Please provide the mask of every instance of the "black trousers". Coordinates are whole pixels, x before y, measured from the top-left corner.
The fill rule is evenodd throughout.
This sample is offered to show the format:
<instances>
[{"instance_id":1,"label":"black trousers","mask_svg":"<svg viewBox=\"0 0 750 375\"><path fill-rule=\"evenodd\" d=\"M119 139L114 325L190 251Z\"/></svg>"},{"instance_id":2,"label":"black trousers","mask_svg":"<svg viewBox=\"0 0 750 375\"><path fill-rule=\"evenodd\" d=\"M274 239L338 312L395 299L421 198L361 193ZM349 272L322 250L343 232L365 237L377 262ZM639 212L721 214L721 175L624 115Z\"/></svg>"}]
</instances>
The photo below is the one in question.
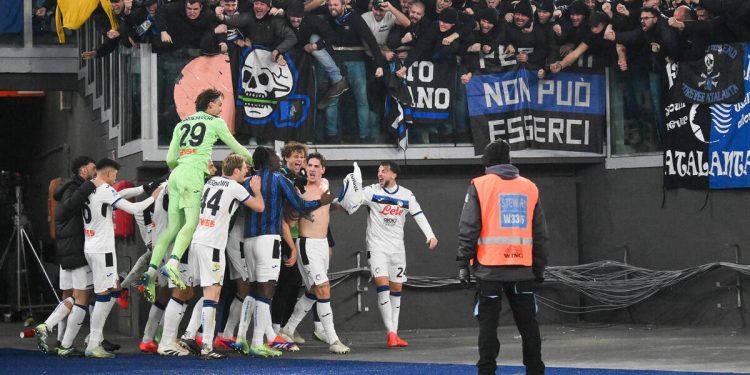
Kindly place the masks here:
<instances>
[{"instance_id":1,"label":"black trousers","mask_svg":"<svg viewBox=\"0 0 750 375\"><path fill-rule=\"evenodd\" d=\"M271 307L272 321L275 324L279 324L283 327L291 316L298 298L302 284L302 279L298 266L288 267L281 265L278 281Z\"/></svg>"},{"instance_id":2,"label":"black trousers","mask_svg":"<svg viewBox=\"0 0 750 375\"><path fill-rule=\"evenodd\" d=\"M478 345L480 358L477 364L479 374L495 374L497 367L496 361L500 348L500 343L497 337L497 330L503 293L507 296L517 328L522 338L523 360L527 375L544 374L545 366L541 357L541 338L536 317L536 302L534 294L532 281L509 282L501 282L478 280L476 307L475 312L479 325Z\"/></svg>"}]
</instances>

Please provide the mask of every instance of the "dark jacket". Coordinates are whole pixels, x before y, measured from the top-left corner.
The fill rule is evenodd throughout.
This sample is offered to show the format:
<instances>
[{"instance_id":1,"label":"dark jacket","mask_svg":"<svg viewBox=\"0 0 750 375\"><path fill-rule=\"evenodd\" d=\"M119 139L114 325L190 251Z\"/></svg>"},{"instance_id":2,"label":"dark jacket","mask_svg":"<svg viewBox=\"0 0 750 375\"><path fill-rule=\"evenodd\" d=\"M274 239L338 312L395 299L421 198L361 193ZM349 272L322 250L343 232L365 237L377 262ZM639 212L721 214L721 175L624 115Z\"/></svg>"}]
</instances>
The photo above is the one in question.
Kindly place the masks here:
<instances>
[{"instance_id":1,"label":"dark jacket","mask_svg":"<svg viewBox=\"0 0 750 375\"><path fill-rule=\"evenodd\" d=\"M528 53L528 63L538 67L544 66L547 61L547 57L556 46L554 40L548 39L548 35L546 31L534 24L531 32L525 32L514 25L510 25L507 30L506 36L508 44L513 45L517 53L524 51L532 51Z\"/></svg>"},{"instance_id":2,"label":"dark jacket","mask_svg":"<svg viewBox=\"0 0 750 375\"><path fill-rule=\"evenodd\" d=\"M82 207L87 198L95 189L93 182L85 180L76 174L71 180L67 181L57 188L52 197L58 202L55 211L55 233L56 259L63 269L74 269L87 264L84 254L84 233Z\"/></svg>"},{"instance_id":3,"label":"dark jacket","mask_svg":"<svg viewBox=\"0 0 750 375\"><path fill-rule=\"evenodd\" d=\"M271 50L276 50L280 53L286 53L297 44L297 38L285 19L267 14L261 19L256 18L253 11L248 13L241 13L237 16L225 16L224 22L229 26L238 28L245 36L249 37L254 45L261 45L265 46Z\"/></svg>"},{"instance_id":4,"label":"dark jacket","mask_svg":"<svg viewBox=\"0 0 750 375\"><path fill-rule=\"evenodd\" d=\"M542 279L547 262L547 244L548 240L545 216L542 208L541 195L534 209L532 225L533 246L532 251L533 262L531 267L519 266L484 266L475 262L475 275L477 279L503 282ZM458 247L458 259L476 259L476 248L482 225L481 209L475 185L469 185L459 224ZM502 164L486 168L486 174L495 174L504 179L514 179L519 176L517 167L509 164Z\"/></svg>"},{"instance_id":5,"label":"dark jacket","mask_svg":"<svg viewBox=\"0 0 750 375\"><path fill-rule=\"evenodd\" d=\"M357 51L337 50L334 57L342 61L363 60L370 59L374 60L376 67L384 67L386 63L379 46L373 34L361 16L361 15L347 9L341 16L335 18L329 15L327 17L327 22L334 32L335 38L333 41L334 47L363 47L369 50L372 57L367 56L363 51Z\"/></svg>"},{"instance_id":6,"label":"dark jacket","mask_svg":"<svg viewBox=\"0 0 750 375\"><path fill-rule=\"evenodd\" d=\"M208 6L204 6L198 18L194 20L189 19L185 12L185 6L184 2L173 2L158 6L156 15L158 27L160 32L166 32L171 36L173 48L191 48L200 49L202 40L215 17Z\"/></svg>"},{"instance_id":7,"label":"dark jacket","mask_svg":"<svg viewBox=\"0 0 750 375\"><path fill-rule=\"evenodd\" d=\"M404 27L395 23L394 26L389 33L386 44L391 51L402 51L410 49L414 47L419 39L430 27L430 22L423 20L415 24L410 23L409 27ZM402 38L408 33L412 33L412 41L405 44L401 43Z\"/></svg>"},{"instance_id":8,"label":"dark jacket","mask_svg":"<svg viewBox=\"0 0 750 375\"><path fill-rule=\"evenodd\" d=\"M737 41L745 41L750 40L750 26L748 19L750 16L750 1L744 0L702 0L698 4L717 16L723 16L727 28L732 31Z\"/></svg>"},{"instance_id":9,"label":"dark jacket","mask_svg":"<svg viewBox=\"0 0 750 375\"><path fill-rule=\"evenodd\" d=\"M424 34L414 46L408 55L404 62L404 66L409 67L416 61L430 61L455 60L455 56L461 52L461 47L464 42L461 37L455 40L450 45L443 45L441 40L457 32L456 26L445 32L440 31L438 23L434 22L424 33Z\"/></svg>"},{"instance_id":10,"label":"dark jacket","mask_svg":"<svg viewBox=\"0 0 750 375\"><path fill-rule=\"evenodd\" d=\"M307 14L303 18L298 29L290 26L290 28L296 36L297 40L297 46L303 47L309 43L312 35L317 35L321 38L316 43L319 50L327 49L335 38L335 35L329 24L319 17Z\"/></svg>"}]
</instances>

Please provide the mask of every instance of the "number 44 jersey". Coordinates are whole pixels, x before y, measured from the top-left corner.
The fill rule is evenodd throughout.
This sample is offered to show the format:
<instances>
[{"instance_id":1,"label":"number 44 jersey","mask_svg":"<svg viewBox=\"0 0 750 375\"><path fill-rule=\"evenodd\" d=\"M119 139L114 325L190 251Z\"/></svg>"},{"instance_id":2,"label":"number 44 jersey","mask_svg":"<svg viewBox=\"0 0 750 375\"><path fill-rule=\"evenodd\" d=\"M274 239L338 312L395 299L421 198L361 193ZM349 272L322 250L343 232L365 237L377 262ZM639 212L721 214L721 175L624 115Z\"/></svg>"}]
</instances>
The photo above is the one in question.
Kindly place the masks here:
<instances>
[{"instance_id":1,"label":"number 44 jersey","mask_svg":"<svg viewBox=\"0 0 750 375\"><path fill-rule=\"evenodd\" d=\"M251 198L249 192L240 184L235 181L225 177L214 177L207 181L204 187L201 202L199 223L191 242L223 250L226 246L230 222L232 216L239 206L243 205L246 200Z\"/></svg>"}]
</instances>

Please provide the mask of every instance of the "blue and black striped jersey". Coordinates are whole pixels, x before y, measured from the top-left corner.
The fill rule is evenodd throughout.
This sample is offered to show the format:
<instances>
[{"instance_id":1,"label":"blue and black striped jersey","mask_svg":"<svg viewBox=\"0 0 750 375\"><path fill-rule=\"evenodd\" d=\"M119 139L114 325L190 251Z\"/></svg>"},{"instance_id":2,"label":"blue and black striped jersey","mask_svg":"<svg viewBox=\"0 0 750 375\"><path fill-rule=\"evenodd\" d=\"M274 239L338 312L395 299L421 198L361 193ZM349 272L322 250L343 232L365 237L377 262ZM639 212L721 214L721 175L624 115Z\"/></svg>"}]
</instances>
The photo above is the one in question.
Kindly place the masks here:
<instances>
[{"instance_id":1,"label":"blue and black striped jersey","mask_svg":"<svg viewBox=\"0 0 750 375\"><path fill-rule=\"evenodd\" d=\"M303 213L308 212L320 207L320 200L306 201L297 193L293 183L279 172L272 172L267 169L256 172L262 179L261 191L265 204L265 211L260 214L249 209L245 208L245 238L271 234L281 235L281 223L283 218L282 211L284 204L289 204L296 210ZM253 194L249 186L249 179L244 182L245 188Z\"/></svg>"}]
</instances>

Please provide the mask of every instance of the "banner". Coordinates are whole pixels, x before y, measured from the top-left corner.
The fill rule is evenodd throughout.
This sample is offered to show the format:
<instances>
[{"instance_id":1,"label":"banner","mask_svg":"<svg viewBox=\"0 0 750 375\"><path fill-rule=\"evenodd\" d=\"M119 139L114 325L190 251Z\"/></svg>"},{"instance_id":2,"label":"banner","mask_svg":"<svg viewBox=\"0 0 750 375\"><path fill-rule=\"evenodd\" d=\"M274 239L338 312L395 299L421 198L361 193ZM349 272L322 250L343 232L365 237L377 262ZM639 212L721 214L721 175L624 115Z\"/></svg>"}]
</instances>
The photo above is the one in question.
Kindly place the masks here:
<instances>
[{"instance_id":1,"label":"banner","mask_svg":"<svg viewBox=\"0 0 750 375\"><path fill-rule=\"evenodd\" d=\"M13 33L23 33L23 10L24 6L22 1L0 1L0 34Z\"/></svg>"},{"instance_id":2,"label":"banner","mask_svg":"<svg viewBox=\"0 0 750 375\"><path fill-rule=\"evenodd\" d=\"M190 61L182 70L174 86L174 100L179 118L183 120L195 112L195 98L203 91L209 88L218 89L224 96L226 103L232 103L233 93L229 58L224 54L210 56L199 56ZM224 119L230 132L235 133L235 110L232 104L224 106L220 116Z\"/></svg>"},{"instance_id":3,"label":"banner","mask_svg":"<svg viewBox=\"0 0 750 375\"><path fill-rule=\"evenodd\" d=\"M530 148L597 153L602 154L606 120L606 85L603 71L587 67L570 67L562 72L538 80L537 70L525 64L499 64L493 66L494 73L478 72L466 87L469 114L476 156L481 154L487 144L497 139L504 139L510 143L512 151Z\"/></svg>"},{"instance_id":4,"label":"banner","mask_svg":"<svg viewBox=\"0 0 750 375\"><path fill-rule=\"evenodd\" d=\"M708 143L711 136L711 119L709 106L696 104L676 103L670 103L665 109L665 124L666 128L663 142L665 150L664 155L664 187L670 189L682 187L693 189L708 189L708 173L709 151Z\"/></svg>"},{"instance_id":5,"label":"banner","mask_svg":"<svg viewBox=\"0 0 750 375\"><path fill-rule=\"evenodd\" d=\"M310 56L297 48L284 54L286 65L281 65L271 60L271 51L264 46L254 45L230 55L232 68L235 94L236 114L235 128L237 132L266 140L278 140L285 141L294 140L303 142L312 140L313 130L314 110L310 94L315 92Z\"/></svg>"},{"instance_id":6,"label":"banner","mask_svg":"<svg viewBox=\"0 0 750 375\"><path fill-rule=\"evenodd\" d=\"M407 69L406 78L407 87L412 98L413 106L403 108L404 116L411 116L414 124L439 124L447 122L450 118L452 107L455 100L455 91L457 66L455 60L446 60L438 62L422 61L415 62Z\"/></svg>"},{"instance_id":7,"label":"banner","mask_svg":"<svg viewBox=\"0 0 750 375\"><path fill-rule=\"evenodd\" d=\"M693 61L681 61L678 66L676 81L671 91L674 102L682 102L694 104L713 104L722 103L726 104L737 103L743 100L745 92L742 84L743 56L743 48L742 44L709 45L703 60Z\"/></svg>"},{"instance_id":8,"label":"banner","mask_svg":"<svg viewBox=\"0 0 750 375\"><path fill-rule=\"evenodd\" d=\"M744 95L742 101L736 104L720 104L706 105L676 102L669 103L665 108L666 128L664 140L664 188L716 189L741 188L750 188L750 110L750 66L748 62L750 48L745 47L740 57L743 64L742 74L737 77L738 83ZM670 66L667 71L673 78L680 69ZM718 46L709 47L707 55ZM673 85L678 85L679 77Z\"/></svg>"}]
</instances>

